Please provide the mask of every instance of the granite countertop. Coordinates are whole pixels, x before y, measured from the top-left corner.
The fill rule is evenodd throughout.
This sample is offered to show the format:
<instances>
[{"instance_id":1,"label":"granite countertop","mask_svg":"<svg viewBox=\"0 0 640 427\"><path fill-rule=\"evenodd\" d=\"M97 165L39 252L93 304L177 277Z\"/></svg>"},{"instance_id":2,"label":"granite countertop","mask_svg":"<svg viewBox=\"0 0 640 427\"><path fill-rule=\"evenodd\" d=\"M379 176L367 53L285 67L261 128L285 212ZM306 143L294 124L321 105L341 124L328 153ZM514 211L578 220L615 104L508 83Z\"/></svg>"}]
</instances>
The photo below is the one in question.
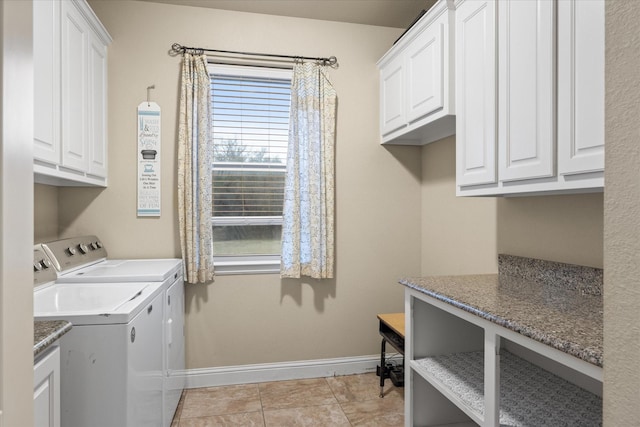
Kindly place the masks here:
<instances>
[{"instance_id":1,"label":"granite countertop","mask_svg":"<svg viewBox=\"0 0 640 427\"><path fill-rule=\"evenodd\" d=\"M38 321L37 319L34 323L34 357L43 352L52 344L66 333L71 330L72 326L70 322L62 320L52 321Z\"/></svg>"},{"instance_id":2,"label":"granite countertop","mask_svg":"<svg viewBox=\"0 0 640 427\"><path fill-rule=\"evenodd\" d=\"M602 270L517 257L500 255L500 274L449 276L436 276L400 279L400 283L410 288L502 326L600 367L603 365L603 327Z\"/></svg>"}]
</instances>

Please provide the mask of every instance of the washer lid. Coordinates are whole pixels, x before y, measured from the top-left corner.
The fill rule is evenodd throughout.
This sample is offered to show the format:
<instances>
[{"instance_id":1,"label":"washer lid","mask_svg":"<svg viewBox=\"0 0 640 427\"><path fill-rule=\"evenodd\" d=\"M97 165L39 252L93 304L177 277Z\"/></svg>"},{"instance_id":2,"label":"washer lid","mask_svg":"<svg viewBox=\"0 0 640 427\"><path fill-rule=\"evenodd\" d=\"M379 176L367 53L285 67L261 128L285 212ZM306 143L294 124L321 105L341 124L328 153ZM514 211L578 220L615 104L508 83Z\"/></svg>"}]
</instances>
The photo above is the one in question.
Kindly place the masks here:
<instances>
[{"instance_id":1,"label":"washer lid","mask_svg":"<svg viewBox=\"0 0 640 427\"><path fill-rule=\"evenodd\" d=\"M107 260L84 268L59 275L58 279L58 283L101 282L162 282L171 276L177 274L181 274L182 259L135 259L133 260Z\"/></svg>"},{"instance_id":2,"label":"washer lid","mask_svg":"<svg viewBox=\"0 0 640 427\"><path fill-rule=\"evenodd\" d=\"M52 319L56 318L65 319L75 325L82 324L104 324L127 323L157 294L161 291L161 285L157 283L136 283L105 284L100 283L56 284L40 288L34 292L34 317Z\"/></svg>"}]
</instances>

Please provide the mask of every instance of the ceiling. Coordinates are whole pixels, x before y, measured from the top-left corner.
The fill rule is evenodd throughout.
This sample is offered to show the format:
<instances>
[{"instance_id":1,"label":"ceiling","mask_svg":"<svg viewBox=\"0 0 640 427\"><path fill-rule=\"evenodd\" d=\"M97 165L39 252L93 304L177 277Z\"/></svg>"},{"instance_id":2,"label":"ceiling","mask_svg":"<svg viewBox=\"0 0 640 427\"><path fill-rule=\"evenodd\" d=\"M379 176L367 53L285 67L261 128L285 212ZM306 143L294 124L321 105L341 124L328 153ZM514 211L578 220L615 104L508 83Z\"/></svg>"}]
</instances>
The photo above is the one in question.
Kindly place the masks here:
<instances>
[{"instance_id":1,"label":"ceiling","mask_svg":"<svg viewBox=\"0 0 640 427\"><path fill-rule=\"evenodd\" d=\"M422 10L430 8L436 0L140 0L161 3L201 7L275 15L364 24L389 27L406 28L410 25Z\"/></svg>"}]
</instances>

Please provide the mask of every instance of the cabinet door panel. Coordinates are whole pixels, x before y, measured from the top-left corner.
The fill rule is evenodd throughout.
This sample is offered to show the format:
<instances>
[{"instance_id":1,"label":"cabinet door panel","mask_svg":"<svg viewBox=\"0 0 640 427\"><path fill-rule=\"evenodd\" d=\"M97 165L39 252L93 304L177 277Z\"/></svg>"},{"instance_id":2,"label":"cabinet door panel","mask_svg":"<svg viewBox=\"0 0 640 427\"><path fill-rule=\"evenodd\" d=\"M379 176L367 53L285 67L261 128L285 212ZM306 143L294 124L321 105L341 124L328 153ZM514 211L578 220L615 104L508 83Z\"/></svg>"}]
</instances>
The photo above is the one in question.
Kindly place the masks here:
<instances>
[{"instance_id":1,"label":"cabinet door panel","mask_svg":"<svg viewBox=\"0 0 640 427\"><path fill-rule=\"evenodd\" d=\"M583 172L604 170L604 63L605 45L604 0L579 1L573 0L561 0L558 4L558 166L559 174L573 174Z\"/></svg>"},{"instance_id":2,"label":"cabinet door panel","mask_svg":"<svg viewBox=\"0 0 640 427\"><path fill-rule=\"evenodd\" d=\"M55 346L53 350L36 363L34 367L34 426L39 427L60 427L60 354L59 347Z\"/></svg>"},{"instance_id":3,"label":"cabinet door panel","mask_svg":"<svg viewBox=\"0 0 640 427\"><path fill-rule=\"evenodd\" d=\"M496 59L495 4L493 0L485 1L466 1L460 5L456 11L456 106L457 110L456 125L456 160L457 184L461 186L496 183Z\"/></svg>"},{"instance_id":4,"label":"cabinet door panel","mask_svg":"<svg viewBox=\"0 0 640 427\"><path fill-rule=\"evenodd\" d=\"M88 76L89 82L88 102L89 110L89 140L90 145L89 152L89 174L106 177L107 173L106 105L107 93L106 86L107 78L106 74L107 68L107 54L106 47L94 35L90 39L88 64L89 64Z\"/></svg>"},{"instance_id":5,"label":"cabinet door panel","mask_svg":"<svg viewBox=\"0 0 640 427\"><path fill-rule=\"evenodd\" d=\"M407 52L406 56L408 109L406 113L407 122L412 122L443 107L443 90L444 86L443 77L443 55L444 27L442 23L436 22L429 27L414 40Z\"/></svg>"},{"instance_id":6,"label":"cabinet door panel","mask_svg":"<svg viewBox=\"0 0 640 427\"><path fill-rule=\"evenodd\" d=\"M381 134L385 135L405 125L404 100L404 94L405 88L403 56L398 56L388 64L381 70L381 130Z\"/></svg>"},{"instance_id":7,"label":"cabinet door panel","mask_svg":"<svg viewBox=\"0 0 640 427\"><path fill-rule=\"evenodd\" d=\"M499 174L501 181L509 181L554 176L555 128L554 60L555 56L555 4L549 0L522 1L514 0L499 1L498 19L499 23L499 116L498 120Z\"/></svg>"},{"instance_id":8,"label":"cabinet door panel","mask_svg":"<svg viewBox=\"0 0 640 427\"><path fill-rule=\"evenodd\" d=\"M74 5L67 1L62 1L62 8L62 143L62 166L83 171L87 171L87 155L85 141L88 135L87 130L87 112L85 107L87 103L87 62L86 58L87 54L88 32L84 19Z\"/></svg>"},{"instance_id":9,"label":"cabinet door panel","mask_svg":"<svg viewBox=\"0 0 640 427\"><path fill-rule=\"evenodd\" d=\"M60 3L56 1L35 1L33 5L34 33L33 43L34 55L34 102L34 158L57 164L60 160Z\"/></svg>"}]
</instances>

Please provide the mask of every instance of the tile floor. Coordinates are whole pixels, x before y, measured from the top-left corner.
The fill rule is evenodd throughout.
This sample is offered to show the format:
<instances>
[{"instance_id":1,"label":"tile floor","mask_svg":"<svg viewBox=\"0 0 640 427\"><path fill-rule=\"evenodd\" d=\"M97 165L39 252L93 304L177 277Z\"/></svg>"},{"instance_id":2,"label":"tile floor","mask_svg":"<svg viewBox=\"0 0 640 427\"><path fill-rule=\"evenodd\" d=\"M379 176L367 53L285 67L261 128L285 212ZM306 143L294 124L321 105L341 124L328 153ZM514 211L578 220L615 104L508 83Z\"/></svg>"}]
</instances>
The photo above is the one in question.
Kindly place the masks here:
<instances>
[{"instance_id":1,"label":"tile floor","mask_svg":"<svg viewBox=\"0 0 640 427\"><path fill-rule=\"evenodd\" d=\"M385 398L379 398L379 377L373 373L369 374L237 385L184 390L171 427L221 427L234 426L293 427L297 426L312 427L371 426L404 426L404 389L394 387L390 380L385 380Z\"/></svg>"}]
</instances>

